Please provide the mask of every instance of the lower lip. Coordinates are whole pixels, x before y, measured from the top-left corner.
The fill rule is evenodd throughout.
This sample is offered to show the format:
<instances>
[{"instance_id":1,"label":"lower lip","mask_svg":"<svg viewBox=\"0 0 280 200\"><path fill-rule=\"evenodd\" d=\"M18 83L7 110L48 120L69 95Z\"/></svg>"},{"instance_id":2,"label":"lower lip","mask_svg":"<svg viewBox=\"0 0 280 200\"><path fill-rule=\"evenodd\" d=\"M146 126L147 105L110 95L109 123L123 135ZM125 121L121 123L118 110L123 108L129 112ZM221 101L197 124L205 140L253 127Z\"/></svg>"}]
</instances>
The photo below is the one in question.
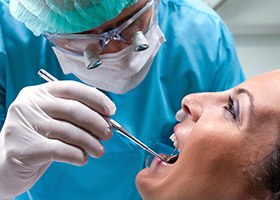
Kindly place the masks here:
<instances>
[{"instance_id":1,"label":"lower lip","mask_svg":"<svg viewBox=\"0 0 280 200\"><path fill-rule=\"evenodd\" d=\"M169 164L161 160L160 158L156 157L155 157L151 163L150 168L155 168L156 167L169 165Z\"/></svg>"}]
</instances>

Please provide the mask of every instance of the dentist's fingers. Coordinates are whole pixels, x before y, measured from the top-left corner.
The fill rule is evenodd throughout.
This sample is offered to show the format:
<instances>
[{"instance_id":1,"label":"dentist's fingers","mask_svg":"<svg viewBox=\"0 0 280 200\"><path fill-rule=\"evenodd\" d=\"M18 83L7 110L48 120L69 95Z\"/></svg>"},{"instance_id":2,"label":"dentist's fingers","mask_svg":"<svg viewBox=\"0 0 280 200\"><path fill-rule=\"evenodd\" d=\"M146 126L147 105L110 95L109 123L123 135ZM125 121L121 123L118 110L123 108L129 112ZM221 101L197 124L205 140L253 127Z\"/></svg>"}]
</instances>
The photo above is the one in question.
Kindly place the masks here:
<instances>
[{"instance_id":1,"label":"dentist's fingers","mask_svg":"<svg viewBox=\"0 0 280 200\"><path fill-rule=\"evenodd\" d=\"M49 143L50 144L49 147L50 147L47 152L49 152L52 157L52 160L56 161L61 162L69 163L74 165L78 165L78 166L86 164L86 163L88 159L87 154L85 153L80 149L64 143L60 141L56 140L51 140L50 138Z\"/></svg>"},{"instance_id":2,"label":"dentist's fingers","mask_svg":"<svg viewBox=\"0 0 280 200\"><path fill-rule=\"evenodd\" d=\"M91 109L85 105L77 101L68 99L55 98L53 102L49 102L41 106L45 113L51 118L61 121L65 121L70 123L86 131L93 136L99 139L104 140L108 140L112 135L110 126L104 118L98 113Z\"/></svg>"},{"instance_id":3,"label":"dentist's fingers","mask_svg":"<svg viewBox=\"0 0 280 200\"><path fill-rule=\"evenodd\" d=\"M114 114L116 109L116 108L113 102L103 93L97 89L93 87L77 82L73 81L61 81L57 82L50 82L48 86L48 91L56 97L61 98L74 100L79 101L99 113L105 116L109 116Z\"/></svg>"},{"instance_id":4,"label":"dentist's fingers","mask_svg":"<svg viewBox=\"0 0 280 200\"><path fill-rule=\"evenodd\" d=\"M19 160L23 163L28 163L29 166L36 166L40 167L44 164L48 164L54 161L67 163L79 166L86 164L88 159L87 154L85 153L80 149L76 147L69 145L58 140L50 139L45 138L45 139L40 142L41 143L36 143L32 145L23 152L22 153L23 156L19 157L18 161Z\"/></svg>"},{"instance_id":5,"label":"dentist's fingers","mask_svg":"<svg viewBox=\"0 0 280 200\"><path fill-rule=\"evenodd\" d=\"M97 158L101 157L104 153L104 148L100 141L95 137L83 129L80 128L70 123L62 121L54 120L52 120L51 126L49 126L41 127L41 132L46 133L45 136L48 138L52 139L56 139L73 146L78 147L91 156L95 158Z\"/></svg>"}]
</instances>

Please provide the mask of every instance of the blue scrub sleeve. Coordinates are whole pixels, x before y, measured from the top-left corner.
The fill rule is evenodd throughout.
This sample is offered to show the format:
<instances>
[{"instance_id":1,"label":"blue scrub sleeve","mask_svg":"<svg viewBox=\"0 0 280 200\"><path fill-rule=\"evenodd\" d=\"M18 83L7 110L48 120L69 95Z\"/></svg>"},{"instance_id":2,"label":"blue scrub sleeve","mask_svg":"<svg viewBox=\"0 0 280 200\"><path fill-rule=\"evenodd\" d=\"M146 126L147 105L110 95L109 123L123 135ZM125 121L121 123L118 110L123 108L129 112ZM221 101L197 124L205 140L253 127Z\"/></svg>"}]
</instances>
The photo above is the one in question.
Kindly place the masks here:
<instances>
[{"instance_id":1,"label":"blue scrub sleeve","mask_svg":"<svg viewBox=\"0 0 280 200\"><path fill-rule=\"evenodd\" d=\"M0 124L1 128L2 128L4 121L6 117L6 111L5 98L6 94L5 89L6 81L5 70L8 64L7 62L8 62L5 46L2 25L0 22ZM1 7L0 10L2 10Z\"/></svg>"},{"instance_id":2,"label":"blue scrub sleeve","mask_svg":"<svg viewBox=\"0 0 280 200\"><path fill-rule=\"evenodd\" d=\"M233 37L231 33L224 23L221 23L220 28L221 26L220 38L218 46L218 53L219 57L218 61L219 61L215 75L213 81L213 87L210 88L215 88L214 92L215 91L222 91L226 89L231 88L237 85L245 80L245 77L238 59L238 56L236 51Z\"/></svg>"}]
</instances>

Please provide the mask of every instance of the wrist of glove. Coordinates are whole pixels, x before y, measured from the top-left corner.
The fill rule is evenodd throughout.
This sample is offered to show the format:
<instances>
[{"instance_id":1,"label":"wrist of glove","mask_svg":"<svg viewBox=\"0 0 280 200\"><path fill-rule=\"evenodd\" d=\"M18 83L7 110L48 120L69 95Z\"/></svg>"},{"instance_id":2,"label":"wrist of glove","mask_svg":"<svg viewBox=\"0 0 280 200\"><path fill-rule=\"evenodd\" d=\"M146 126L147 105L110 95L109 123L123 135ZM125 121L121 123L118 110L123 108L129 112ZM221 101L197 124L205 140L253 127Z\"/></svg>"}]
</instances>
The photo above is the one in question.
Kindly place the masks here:
<instances>
[{"instance_id":1,"label":"wrist of glove","mask_svg":"<svg viewBox=\"0 0 280 200\"><path fill-rule=\"evenodd\" d=\"M53 161L63 162L79 166L86 164L88 155L96 158L102 156L104 152L104 148L100 141L109 139L112 133L109 125L103 117L112 115L115 111L115 106L112 101L100 91L96 89L74 81L58 81L25 88L21 91L16 99L9 108L5 122L1 131L0 140L0 199L11 198L26 191L31 188L47 169Z\"/></svg>"}]
</instances>

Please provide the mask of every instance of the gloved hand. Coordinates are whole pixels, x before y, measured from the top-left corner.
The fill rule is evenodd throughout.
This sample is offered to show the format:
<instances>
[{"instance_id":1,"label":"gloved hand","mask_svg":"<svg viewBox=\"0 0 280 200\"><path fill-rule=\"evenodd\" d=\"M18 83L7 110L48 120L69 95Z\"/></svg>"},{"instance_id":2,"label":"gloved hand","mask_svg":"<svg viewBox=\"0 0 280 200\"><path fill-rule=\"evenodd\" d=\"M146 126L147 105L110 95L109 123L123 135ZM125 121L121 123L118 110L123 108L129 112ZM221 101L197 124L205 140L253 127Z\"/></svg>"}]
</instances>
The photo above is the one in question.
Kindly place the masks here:
<instances>
[{"instance_id":1,"label":"gloved hand","mask_svg":"<svg viewBox=\"0 0 280 200\"><path fill-rule=\"evenodd\" d=\"M96 89L74 81L57 81L35 86L27 87L21 90L18 96L9 108L5 122L0 135L0 199L11 198L26 191L31 188L42 175L53 161L64 162L76 165L84 165L87 161L87 155L94 157L99 157L103 155L104 149L100 141L109 139L112 134L108 124L101 115L108 116L114 114L116 108L113 102L105 95Z\"/></svg>"}]
</instances>

